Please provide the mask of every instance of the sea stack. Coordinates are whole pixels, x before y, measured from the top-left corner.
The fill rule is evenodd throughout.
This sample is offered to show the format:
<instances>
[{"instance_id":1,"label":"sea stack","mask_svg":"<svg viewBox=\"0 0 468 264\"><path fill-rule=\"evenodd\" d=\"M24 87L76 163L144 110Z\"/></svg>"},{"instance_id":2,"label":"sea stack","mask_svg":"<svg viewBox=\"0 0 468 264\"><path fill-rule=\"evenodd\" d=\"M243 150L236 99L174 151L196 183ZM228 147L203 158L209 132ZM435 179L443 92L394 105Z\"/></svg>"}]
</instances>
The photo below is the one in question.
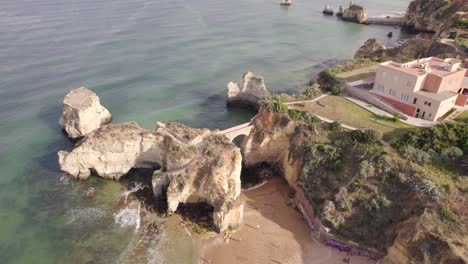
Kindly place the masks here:
<instances>
[{"instance_id":1,"label":"sea stack","mask_svg":"<svg viewBox=\"0 0 468 264\"><path fill-rule=\"evenodd\" d=\"M343 20L346 20L355 22L363 24L367 19L367 9L362 6L356 4L352 1L351 0L349 7L344 10L342 16Z\"/></svg>"},{"instance_id":2,"label":"sea stack","mask_svg":"<svg viewBox=\"0 0 468 264\"><path fill-rule=\"evenodd\" d=\"M342 5L340 5L339 8L338 13L337 11L336 16L341 17L343 16L343 12L344 12Z\"/></svg>"},{"instance_id":3,"label":"sea stack","mask_svg":"<svg viewBox=\"0 0 468 264\"><path fill-rule=\"evenodd\" d=\"M260 76L255 76L252 72L248 72L243 75L241 82L238 84L233 82L229 82L227 86L228 86L227 105L242 104L251 106L258 107L259 101L268 98L270 95L265 85L264 79Z\"/></svg>"},{"instance_id":4,"label":"sea stack","mask_svg":"<svg viewBox=\"0 0 468 264\"><path fill-rule=\"evenodd\" d=\"M65 97L63 101L63 111L59 121L60 125L71 139L78 139L101 127L102 125L110 122L112 117L109 111L101 105L99 97L91 90L85 87L81 87L70 91Z\"/></svg>"},{"instance_id":5,"label":"sea stack","mask_svg":"<svg viewBox=\"0 0 468 264\"><path fill-rule=\"evenodd\" d=\"M323 14L328 15L332 15L334 14L333 10L329 4L326 4L325 8L324 6Z\"/></svg>"}]
</instances>

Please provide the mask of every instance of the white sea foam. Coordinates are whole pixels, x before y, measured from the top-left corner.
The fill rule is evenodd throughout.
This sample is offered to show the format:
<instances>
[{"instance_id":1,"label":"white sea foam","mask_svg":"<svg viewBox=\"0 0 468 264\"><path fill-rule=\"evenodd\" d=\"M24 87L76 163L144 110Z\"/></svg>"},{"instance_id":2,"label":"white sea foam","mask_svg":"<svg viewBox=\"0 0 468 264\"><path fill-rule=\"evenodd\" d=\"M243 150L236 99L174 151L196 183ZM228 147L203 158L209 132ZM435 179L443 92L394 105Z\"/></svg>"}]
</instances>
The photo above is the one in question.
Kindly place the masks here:
<instances>
[{"instance_id":1,"label":"white sea foam","mask_svg":"<svg viewBox=\"0 0 468 264\"><path fill-rule=\"evenodd\" d=\"M128 202L128 197L129 195L142 189L145 187L142 183L137 182L136 184L135 182L135 186L128 190L123 193L122 192L122 196L124 197L124 203L127 204Z\"/></svg>"},{"instance_id":2,"label":"white sea foam","mask_svg":"<svg viewBox=\"0 0 468 264\"><path fill-rule=\"evenodd\" d=\"M139 229L140 225L140 206L141 208L140 202L136 201L132 201L124 208L118 211L114 216L114 223L120 227L125 227L123 228L134 226L136 230Z\"/></svg>"}]
</instances>

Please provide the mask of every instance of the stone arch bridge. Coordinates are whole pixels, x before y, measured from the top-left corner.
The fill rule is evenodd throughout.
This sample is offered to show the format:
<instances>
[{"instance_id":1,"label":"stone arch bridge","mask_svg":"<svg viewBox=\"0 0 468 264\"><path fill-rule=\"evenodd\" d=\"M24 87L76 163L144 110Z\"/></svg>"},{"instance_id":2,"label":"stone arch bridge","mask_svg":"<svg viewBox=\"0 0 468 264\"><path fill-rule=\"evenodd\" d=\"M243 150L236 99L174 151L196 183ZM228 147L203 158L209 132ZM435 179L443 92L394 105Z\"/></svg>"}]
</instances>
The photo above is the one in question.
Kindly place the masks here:
<instances>
[{"instance_id":1,"label":"stone arch bridge","mask_svg":"<svg viewBox=\"0 0 468 264\"><path fill-rule=\"evenodd\" d=\"M228 137L231 141L235 139L237 136L242 135L248 136L253 127L253 125L249 122L233 127L220 131L219 134L223 134Z\"/></svg>"}]
</instances>

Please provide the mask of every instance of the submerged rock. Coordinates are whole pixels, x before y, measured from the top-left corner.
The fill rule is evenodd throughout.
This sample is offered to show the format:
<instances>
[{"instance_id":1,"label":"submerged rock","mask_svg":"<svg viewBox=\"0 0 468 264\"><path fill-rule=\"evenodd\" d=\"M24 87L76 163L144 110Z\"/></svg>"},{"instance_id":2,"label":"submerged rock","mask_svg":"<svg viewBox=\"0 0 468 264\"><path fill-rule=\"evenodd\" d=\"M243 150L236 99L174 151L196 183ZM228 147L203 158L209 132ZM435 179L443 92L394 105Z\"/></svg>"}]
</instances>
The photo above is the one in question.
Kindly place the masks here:
<instances>
[{"instance_id":1,"label":"submerged rock","mask_svg":"<svg viewBox=\"0 0 468 264\"><path fill-rule=\"evenodd\" d=\"M240 85L236 83L230 82L228 84L228 89L227 104L245 104L257 107L260 100L264 99L269 97L270 95L265 85L264 79L260 76L255 76L252 72L248 72L243 75Z\"/></svg>"},{"instance_id":2,"label":"submerged rock","mask_svg":"<svg viewBox=\"0 0 468 264\"><path fill-rule=\"evenodd\" d=\"M344 10L342 16L343 19L346 20L355 22L360 23L364 23L367 19L367 9L359 5L355 4L351 2L349 7Z\"/></svg>"},{"instance_id":3,"label":"submerged rock","mask_svg":"<svg viewBox=\"0 0 468 264\"><path fill-rule=\"evenodd\" d=\"M89 187L83 194L83 198L87 199L91 199L94 198L95 194L95 192L96 192L94 187Z\"/></svg>"},{"instance_id":4,"label":"submerged rock","mask_svg":"<svg viewBox=\"0 0 468 264\"><path fill-rule=\"evenodd\" d=\"M74 139L79 138L97 129L102 125L111 122L111 113L104 107L100 103L99 97L91 90L85 87L81 87L70 91L65 97L63 103L63 111L59 123L69 136L69 137Z\"/></svg>"}]
</instances>

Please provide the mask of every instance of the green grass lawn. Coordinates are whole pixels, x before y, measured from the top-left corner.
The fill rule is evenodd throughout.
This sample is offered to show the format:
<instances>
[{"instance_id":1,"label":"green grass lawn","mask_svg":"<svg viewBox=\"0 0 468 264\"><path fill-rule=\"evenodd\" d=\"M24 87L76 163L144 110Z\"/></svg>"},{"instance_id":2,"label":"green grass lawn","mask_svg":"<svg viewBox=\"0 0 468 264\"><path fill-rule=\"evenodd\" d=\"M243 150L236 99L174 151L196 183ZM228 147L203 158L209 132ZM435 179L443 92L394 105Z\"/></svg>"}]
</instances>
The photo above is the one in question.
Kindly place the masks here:
<instances>
[{"instance_id":1,"label":"green grass lawn","mask_svg":"<svg viewBox=\"0 0 468 264\"><path fill-rule=\"evenodd\" d=\"M371 128L382 131L387 139L391 137L400 135L413 126L407 124L400 121L394 122L392 118L379 116L351 102L340 96L334 96L330 95L322 99L317 102L305 103L303 107L296 107L300 110L307 111L320 116L334 120L347 125L361 129ZM327 105L325 107L321 105Z\"/></svg>"},{"instance_id":2,"label":"green grass lawn","mask_svg":"<svg viewBox=\"0 0 468 264\"><path fill-rule=\"evenodd\" d=\"M465 111L463 112L454 119L457 121L461 121L468 122L468 111Z\"/></svg>"},{"instance_id":3,"label":"green grass lawn","mask_svg":"<svg viewBox=\"0 0 468 264\"><path fill-rule=\"evenodd\" d=\"M336 78L340 81L347 82L351 82L367 78L376 74L378 64L374 64L374 65L369 66L353 70L340 73L336 74Z\"/></svg>"}]
</instances>

